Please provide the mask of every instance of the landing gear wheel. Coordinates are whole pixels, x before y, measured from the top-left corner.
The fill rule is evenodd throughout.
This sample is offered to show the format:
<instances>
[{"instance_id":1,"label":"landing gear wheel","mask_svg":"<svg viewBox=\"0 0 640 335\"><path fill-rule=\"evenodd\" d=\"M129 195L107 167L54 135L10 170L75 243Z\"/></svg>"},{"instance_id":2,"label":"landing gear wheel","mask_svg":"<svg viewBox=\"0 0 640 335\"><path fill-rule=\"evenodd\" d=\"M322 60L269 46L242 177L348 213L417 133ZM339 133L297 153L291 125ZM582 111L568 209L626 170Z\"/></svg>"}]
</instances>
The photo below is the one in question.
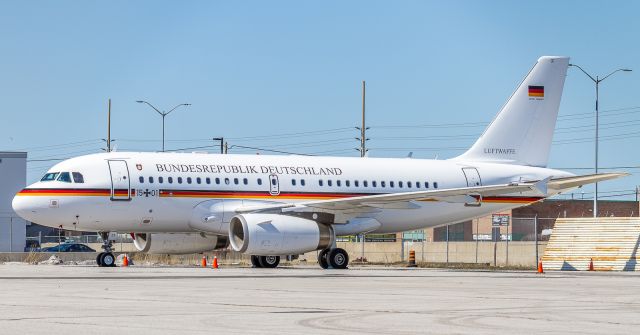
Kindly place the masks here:
<instances>
[{"instance_id":1,"label":"landing gear wheel","mask_svg":"<svg viewBox=\"0 0 640 335\"><path fill-rule=\"evenodd\" d=\"M102 265L102 256L105 254L102 252L97 255L96 260L97 265L101 267Z\"/></svg>"},{"instance_id":2,"label":"landing gear wheel","mask_svg":"<svg viewBox=\"0 0 640 335\"><path fill-rule=\"evenodd\" d=\"M101 265L99 266L106 267L111 267L115 266L115 258L113 254L111 253L103 253L103 254L100 260Z\"/></svg>"},{"instance_id":3,"label":"landing gear wheel","mask_svg":"<svg viewBox=\"0 0 640 335\"><path fill-rule=\"evenodd\" d=\"M339 248L334 248L336 249L331 249L328 255L328 261L331 266L335 269L346 269L348 265L349 261L349 257L347 252L343 249Z\"/></svg>"},{"instance_id":4,"label":"landing gear wheel","mask_svg":"<svg viewBox=\"0 0 640 335\"><path fill-rule=\"evenodd\" d=\"M322 269L327 269L329 268L329 263L327 258L328 252L329 254L330 249L325 249L321 251L318 256L318 262Z\"/></svg>"},{"instance_id":5,"label":"landing gear wheel","mask_svg":"<svg viewBox=\"0 0 640 335\"><path fill-rule=\"evenodd\" d=\"M280 261L280 256L259 256L259 262L262 268L276 268L278 265Z\"/></svg>"},{"instance_id":6,"label":"landing gear wheel","mask_svg":"<svg viewBox=\"0 0 640 335\"><path fill-rule=\"evenodd\" d=\"M253 268L261 268L262 266L259 261L259 256L251 255L251 263Z\"/></svg>"}]
</instances>

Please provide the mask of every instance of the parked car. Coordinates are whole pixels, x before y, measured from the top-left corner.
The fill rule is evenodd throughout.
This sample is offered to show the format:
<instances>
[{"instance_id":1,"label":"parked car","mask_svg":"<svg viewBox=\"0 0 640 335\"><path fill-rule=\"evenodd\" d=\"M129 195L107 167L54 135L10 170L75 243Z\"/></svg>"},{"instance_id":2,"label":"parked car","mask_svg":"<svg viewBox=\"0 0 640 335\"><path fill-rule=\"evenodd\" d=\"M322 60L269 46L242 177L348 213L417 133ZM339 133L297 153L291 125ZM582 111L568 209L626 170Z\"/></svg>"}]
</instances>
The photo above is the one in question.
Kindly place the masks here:
<instances>
[{"instance_id":1,"label":"parked car","mask_svg":"<svg viewBox=\"0 0 640 335\"><path fill-rule=\"evenodd\" d=\"M24 251L25 252L37 252L41 251L41 247L39 242L36 240L26 240Z\"/></svg>"},{"instance_id":2,"label":"parked car","mask_svg":"<svg viewBox=\"0 0 640 335\"><path fill-rule=\"evenodd\" d=\"M40 251L47 252L96 252L95 250L83 244L75 243L64 243L66 244L61 244L56 246L45 248L44 248Z\"/></svg>"}]
</instances>

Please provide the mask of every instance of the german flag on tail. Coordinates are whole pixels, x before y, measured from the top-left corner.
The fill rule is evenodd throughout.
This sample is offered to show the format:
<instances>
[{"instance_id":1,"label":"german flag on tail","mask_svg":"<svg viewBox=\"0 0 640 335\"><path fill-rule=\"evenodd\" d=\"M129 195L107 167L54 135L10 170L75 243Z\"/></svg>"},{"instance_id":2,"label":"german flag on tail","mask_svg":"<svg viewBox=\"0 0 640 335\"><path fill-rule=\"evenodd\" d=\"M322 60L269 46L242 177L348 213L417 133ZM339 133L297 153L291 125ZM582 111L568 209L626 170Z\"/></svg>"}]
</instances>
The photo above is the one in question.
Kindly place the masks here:
<instances>
[{"instance_id":1,"label":"german flag on tail","mask_svg":"<svg viewBox=\"0 0 640 335\"><path fill-rule=\"evenodd\" d=\"M544 86L528 86L528 96L531 97L538 97L543 98L544 96Z\"/></svg>"}]
</instances>

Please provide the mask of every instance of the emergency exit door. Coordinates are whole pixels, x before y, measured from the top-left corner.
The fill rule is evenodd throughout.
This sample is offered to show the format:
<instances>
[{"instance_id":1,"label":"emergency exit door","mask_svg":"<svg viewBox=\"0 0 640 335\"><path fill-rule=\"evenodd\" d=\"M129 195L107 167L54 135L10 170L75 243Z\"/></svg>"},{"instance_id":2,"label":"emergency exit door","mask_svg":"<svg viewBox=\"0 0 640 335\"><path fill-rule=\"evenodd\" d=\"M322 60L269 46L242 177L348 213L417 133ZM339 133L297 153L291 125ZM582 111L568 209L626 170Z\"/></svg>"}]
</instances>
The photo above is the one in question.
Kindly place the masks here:
<instances>
[{"instance_id":1,"label":"emergency exit door","mask_svg":"<svg viewBox=\"0 0 640 335\"><path fill-rule=\"evenodd\" d=\"M475 168L462 168L464 174L467 182L467 186L469 187L473 187L482 186L482 184L480 176L478 170Z\"/></svg>"},{"instance_id":2,"label":"emergency exit door","mask_svg":"<svg viewBox=\"0 0 640 335\"><path fill-rule=\"evenodd\" d=\"M111 180L111 200L116 201L126 201L131 200L130 179L128 168L126 161L122 160L109 160L108 163L110 172Z\"/></svg>"}]
</instances>

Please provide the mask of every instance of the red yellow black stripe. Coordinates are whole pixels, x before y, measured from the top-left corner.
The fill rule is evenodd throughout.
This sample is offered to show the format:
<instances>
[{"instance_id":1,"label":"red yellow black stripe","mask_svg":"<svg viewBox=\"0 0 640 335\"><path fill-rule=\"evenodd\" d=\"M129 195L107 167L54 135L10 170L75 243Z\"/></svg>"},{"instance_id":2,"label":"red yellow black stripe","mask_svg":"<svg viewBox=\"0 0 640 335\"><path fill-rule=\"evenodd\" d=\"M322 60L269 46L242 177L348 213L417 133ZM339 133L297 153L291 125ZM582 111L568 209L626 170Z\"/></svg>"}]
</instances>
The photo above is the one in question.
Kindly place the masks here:
<instances>
[{"instance_id":1,"label":"red yellow black stripe","mask_svg":"<svg viewBox=\"0 0 640 335\"><path fill-rule=\"evenodd\" d=\"M159 197L164 198L201 198L224 199L280 199L303 200L327 200L376 195L380 193L340 193L330 192L326 193L318 192L282 192L278 195L272 195L268 192L254 191L227 191L205 190L188 190L166 189L164 190L159 190ZM111 196L111 189L71 188L67 189L25 188L16 195L25 196ZM540 201L544 197L520 197L498 196L493 196L489 197L482 197L482 203L530 203ZM115 189L115 196L126 197L128 194L128 189ZM131 189L131 196L135 198L136 194L135 189ZM430 201L433 199L425 198L420 201ZM480 196L474 195L473 197L478 200ZM145 196L141 194L138 196Z\"/></svg>"},{"instance_id":2,"label":"red yellow black stripe","mask_svg":"<svg viewBox=\"0 0 640 335\"><path fill-rule=\"evenodd\" d=\"M56 189L40 188L27 188L20 191L17 195L24 196L111 196L111 189L104 189L82 188L71 188L67 189L63 188ZM115 196L128 196L128 190L126 189L115 189ZM132 190L132 195L134 195L134 190Z\"/></svg>"}]
</instances>

